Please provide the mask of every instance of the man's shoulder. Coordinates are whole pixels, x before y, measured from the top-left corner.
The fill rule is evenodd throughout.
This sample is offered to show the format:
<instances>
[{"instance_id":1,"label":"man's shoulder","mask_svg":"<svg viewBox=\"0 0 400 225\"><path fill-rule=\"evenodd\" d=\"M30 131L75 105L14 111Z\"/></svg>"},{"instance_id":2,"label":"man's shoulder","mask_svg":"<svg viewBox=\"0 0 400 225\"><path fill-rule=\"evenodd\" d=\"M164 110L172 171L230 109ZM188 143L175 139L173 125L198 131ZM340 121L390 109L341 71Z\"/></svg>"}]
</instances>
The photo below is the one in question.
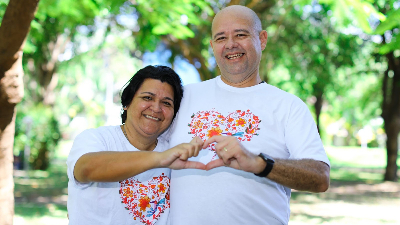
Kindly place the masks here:
<instances>
[{"instance_id":1,"label":"man's shoulder","mask_svg":"<svg viewBox=\"0 0 400 225\"><path fill-rule=\"evenodd\" d=\"M188 90L193 89L199 88L210 85L210 84L214 83L216 78L212 78L212 79L207 80L196 83L194 83L188 84L184 86L185 90L188 89Z\"/></svg>"},{"instance_id":2,"label":"man's shoulder","mask_svg":"<svg viewBox=\"0 0 400 225\"><path fill-rule=\"evenodd\" d=\"M287 91L283 90L278 87L268 84L269 86L268 90L266 91L271 92L274 94L281 96L285 98L300 100L300 98L294 94Z\"/></svg>"}]
</instances>

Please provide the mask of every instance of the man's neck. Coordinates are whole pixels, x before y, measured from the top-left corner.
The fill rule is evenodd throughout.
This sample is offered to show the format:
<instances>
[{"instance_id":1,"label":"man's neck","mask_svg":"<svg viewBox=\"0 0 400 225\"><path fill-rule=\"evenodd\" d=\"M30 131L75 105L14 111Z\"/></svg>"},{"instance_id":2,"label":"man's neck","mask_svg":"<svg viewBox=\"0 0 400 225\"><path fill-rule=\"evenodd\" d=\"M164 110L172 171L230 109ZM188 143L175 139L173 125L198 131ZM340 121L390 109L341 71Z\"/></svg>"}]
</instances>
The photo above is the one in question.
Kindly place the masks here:
<instances>
[{"instance_id":1,"label":"man's neck","mask_svg":"<svg viewBox=\"0 0 400 225\"><path fill-rule=\"evenodd\" d=\"M258 84L262 81L259 75L257 74L255 74L241 80L237 81L233 80L235 79L230 79L230 77L229 76L221 75L221 80L228 85L235 87L240 88L250 87Z\"/></svg>"}]
</instances>

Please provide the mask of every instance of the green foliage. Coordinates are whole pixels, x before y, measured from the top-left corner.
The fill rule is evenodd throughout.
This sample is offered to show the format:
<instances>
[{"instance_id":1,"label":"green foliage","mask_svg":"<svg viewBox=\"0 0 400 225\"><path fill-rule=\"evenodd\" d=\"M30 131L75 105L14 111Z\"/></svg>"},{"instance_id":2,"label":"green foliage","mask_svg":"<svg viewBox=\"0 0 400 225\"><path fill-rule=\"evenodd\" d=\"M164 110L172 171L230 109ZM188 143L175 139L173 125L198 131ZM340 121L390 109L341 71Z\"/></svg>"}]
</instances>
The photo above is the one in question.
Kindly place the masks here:
<instances>
[{"instance_id":1,"label":"green foliage","mask_svg":"<svg viewBox=\"0 0 400 225\"><path fill-rule=\"evenodd\" d=\"M55 152L57 144L61 137L58 121L50 107L40 104L34 105L28 108L23 106L23 104L19 104L17 108L18 110L16 121L16 128L15 137L14 154L22 157L25 146L29 146L30 150L30 158L28 159L31 166L34 169L46 170L50 164L49 163L50 154Z\"/></svg>"},{"instance_id":2,"label":"green foliage","mask_svg":"<svg viewBox=\"0 0 400 225\"><path fill-rule=\"evenodd\" d=\"M400 22L400 8L389 12L385 21L381 22L375 30L374 33L377 34L381 35L384 34L385 31L394 29L395 28L399 26Z\"/></svg>"},{"instance_id":3,"label":"green foliage","mask_svg":"<svg viewBox=\"0 0 400 225\"><path fill-rule=\"evenodd\" d=\"M321 4L325 4L329 5L332 9L333 15L337 21L339 27L340 26L347 27L351 25L355 25L361 28L364 32L368 33L372 33L371 27L369 23L369 19L372 15L382 21L385 20L385 15L378 11L376 9L371 1L361 0L319 0L318 2ZM357 24L353 24L354 21Z\"/></svg>"},{"instance_id":4,"label":"green foliage","mask_svg":"<svg viewBox=\"0 0 400 225\"><path fill-rule=\"evenodd\" d=\"M399 30L400 26L400 8L389 11L387 14L387 19L379 24L375 31L373 32L376 34L382 35L388 32L391 37L389 43L386 42L386 43L379 48L379 53L383 55L395 50L399 50L400 48L400 35L398 31L396 33L395 29Z\"/></svg>"},{"instance_id":5,"label":"green foliage","mask_svg":"<svg viewBox=\"0 0 400 225\"><path fill-rule=\"evenodd\" d=\"M0 24L1 26L1 22L7 6L8 0L0 0Z\"/></svg>"}]
</instances>

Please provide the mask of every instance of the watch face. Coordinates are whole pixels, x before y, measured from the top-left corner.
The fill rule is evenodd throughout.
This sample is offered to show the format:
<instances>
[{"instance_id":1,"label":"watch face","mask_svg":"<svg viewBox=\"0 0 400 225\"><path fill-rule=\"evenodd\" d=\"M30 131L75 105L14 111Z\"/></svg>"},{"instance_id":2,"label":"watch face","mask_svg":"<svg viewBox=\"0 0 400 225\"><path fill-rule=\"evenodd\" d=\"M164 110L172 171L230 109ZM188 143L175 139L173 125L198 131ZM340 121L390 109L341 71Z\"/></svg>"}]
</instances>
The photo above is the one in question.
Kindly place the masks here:
<instances>
[{"instance_id":1,"label":"watch face","mask_svg":"<svg viewBox=\"0 0 400 225\"><path fill-rule=\"evenodd\" d=\"M261 156L264 160L269 161L275 162L273 158L268 155L264 153L260 153L260 158Z\"/></svg>"}]
</instances>

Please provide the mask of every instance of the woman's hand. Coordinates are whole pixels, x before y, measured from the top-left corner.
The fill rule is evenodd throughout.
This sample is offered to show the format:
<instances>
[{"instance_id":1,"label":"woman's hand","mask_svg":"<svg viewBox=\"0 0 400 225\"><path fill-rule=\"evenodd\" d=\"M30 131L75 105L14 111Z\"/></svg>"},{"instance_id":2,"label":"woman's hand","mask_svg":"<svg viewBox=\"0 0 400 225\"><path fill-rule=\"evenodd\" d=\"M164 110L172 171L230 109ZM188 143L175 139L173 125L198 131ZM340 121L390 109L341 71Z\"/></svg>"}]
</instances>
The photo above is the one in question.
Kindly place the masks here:
<instances>
[{"instance_id":1,"label":"woman's hand","mask_svg":"<svg viewBox=\"0 0 400 225\"><path fill-rule=\"evenodd\" d=\"M207 167L202 163L194 161L188 161L189 158L198 156L199 152L202 148L203 142L199 137L195 137L188 143L183 143L176 146L170 149L160 153L160 167L167 167L171 169L185 169L189 168L196 169L204 169Z\"/></svg>"}]
</instances>

